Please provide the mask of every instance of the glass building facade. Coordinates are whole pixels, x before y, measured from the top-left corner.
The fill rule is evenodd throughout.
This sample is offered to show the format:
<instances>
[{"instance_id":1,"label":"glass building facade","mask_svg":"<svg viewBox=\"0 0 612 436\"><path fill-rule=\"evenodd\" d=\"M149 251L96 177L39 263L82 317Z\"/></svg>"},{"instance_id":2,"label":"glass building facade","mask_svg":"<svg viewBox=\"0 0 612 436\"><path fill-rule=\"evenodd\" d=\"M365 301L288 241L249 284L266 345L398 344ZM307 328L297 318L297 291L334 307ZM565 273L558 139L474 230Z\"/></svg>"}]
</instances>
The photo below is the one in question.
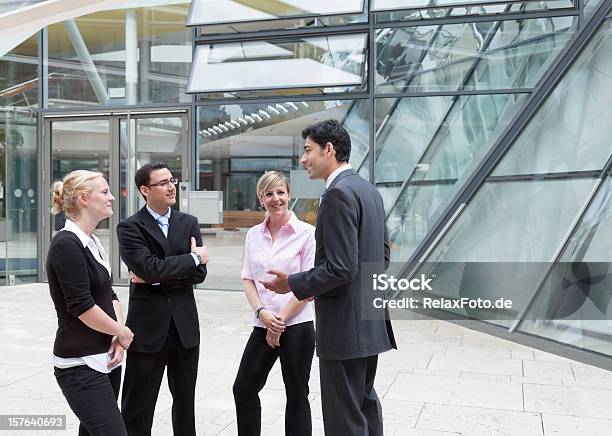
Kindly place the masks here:
<instances>
[{"instance_id":1,"label":"glass building facade","mask_svg":"<svg viewBox=\"0 0 612 436\"><path fill-rule=\"evenodd\" d=\"M512 295L516 302L512 310L496 318L462 313L507 328L612 356L612 252L609 248L612 156L608 135L612 104L612 6L608 0L408 0L268 1L196 0L189 2L161 0L100 11L49 25L0 55L0 278L5 284L45 280L44 261L49 240L63 225L64 218L48 214L51 182L80 167L104 172L117 199L115 216L99 225L98 233L111 255L115 283L127 283L127 272L119 257L114 227L143 204L131 181L137 168L145 162L162 159L182 182L178 207L183 207L187 190L219 192L222 205L219 221L201 225L212 258L205 288L241 290L240 272L245 231L264 218L255 195L255 181L268 168L286 171L295 187L291 208L303 220L315 223L321 182L310 181L299 166L303 126L329 118L339 119L352 135L351 165L380 191L385 206L393 259L405 275L435 270L455 283L442 291L446 297ZM475 285L465 278L471 273L453 264L510 264L511 285L504 284L500 275ZM567 271L583 280L567 287ZM542 265L534 275L532 265Z\"/></svg>"}]
</instances>

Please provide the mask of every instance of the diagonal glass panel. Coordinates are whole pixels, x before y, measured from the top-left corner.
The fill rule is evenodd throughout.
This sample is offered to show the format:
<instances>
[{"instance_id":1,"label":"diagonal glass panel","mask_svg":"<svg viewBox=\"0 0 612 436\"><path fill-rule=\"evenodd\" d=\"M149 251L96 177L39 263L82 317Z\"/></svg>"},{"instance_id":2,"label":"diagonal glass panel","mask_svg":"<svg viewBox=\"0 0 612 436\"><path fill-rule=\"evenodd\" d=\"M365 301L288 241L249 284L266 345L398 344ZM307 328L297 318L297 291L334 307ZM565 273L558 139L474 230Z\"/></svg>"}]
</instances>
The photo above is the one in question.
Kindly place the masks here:
<instances>
[{"instance_id":1,"label":"diagonal glass panel","mask_svg":"<svg viewBox=\"0 0 612 436\"><path fill-rule=\"evenodd\" d=\"M403 90L415 92L438 91L465 89L507 89L532 87L559 52L574 34L577 17L553 17L533 19L443 25L433 41L428 41L438 26L390 29L393 34L379 53L376 82L378 92L387 92ZM422 60L417 54L427 50L427 54ZM476 72L471 73L476 61L477 65Z\"/></svg>"},{"instance_id":2,"label":"diagonal glass panel","mask_svg":"<svg viewBox=\"0 0 612 436\"><path fill-rule=\"evenodd\" d=\"M422 239L431 228L462 184L465 177L470 174L522 106L527 94L498 94L496 95L474 95L457 97L453 104L447 117L439 126L433 138L426 144L427 150L417 162L413 162L409 168L414 168L395 203L391 205L387 223L390 230L390 239L392 243L392 260L399 261L408 259ZM401 153L390 147L384 150L376 164L386 163L377 168L387 168L380 178L385 178L385 174L390 173L388 167L397 160L392 156ZM415 103L442 97L412 98ZM407 144L412 136L407 134L402 140L396 140L400 144ZM379 171L376 176L378 182Z\"/></svg>"},{"instance_id":3,"label":"diagonal glass panel","mask_svg":"<svg viewBox=\"0 0 612 436\"><path fill-rule=\"evenodd\" d=\"M443 120L453 100L452 97L445 96L443 97L417 98L404 98L400 100L383 127L377 138L377 157L375 165L375 176L376 182L401 182L408 176L408 172L414 168L423 152L432 139Z\"/></svg>"},{"instance_id":4,"label":"diagonal glass panel","mask_svg":"<svg viewBox=\"0 0 612 436\"><path fill-rule=\"evenodd\" d=\"M321 88L348 86L359 86L365 83L365 67L367 34L351 34L347 35L307 37L298 39L197 45L187 92L194 93L291 88L314 88L312 92L321 92Z\"/></svg>"},{"instance_id":5,"label":"diagonal glass panel","mask_svg":"<svg viewBox=\"0 0 612 436\"><path fill-rule=\"evenodd\" d=\"M228 0L193 0L186 26L207 25L255 21L272 20L283 18L354 14L363 12L364 6L364 0L280 0L260 1Z\"/></svg>"},{"instance_id":6,"label":"diagonal glass panel","mask_svg":"<svg viewBox=\"0 0 612 436\"><path fill-rule=\"evenodd\" d=\"M542 75L574 35L577 29L578 17L551 17L531 20L511 21L502 21L500 26L486 51L479 54L479 61L473 74L463 88L471 90L482 89L506 89L533 88Z\"/></svg>"},{"instance_id":7,"label":"diagonal glass panel","mask_svg":"<svg viewBox=\"0 0 612 436\"><path fill-rule=\"evenodd\" d=\"M612 21L608 20L603 25L564 78L559 84L493 173L494 176L524 174L533 174L590 170L601 170L610 153L609 126L612 115L612 91L610 87L612 66Z\"/></svg>"},{"instance_id":8,"label":"diagonal glass panel","mask_svg":"<svg viewBox=\"0 0 612 436\"><path fill-rule=\"evenodd\" d=\"M512 299L512 308L502 314L493 314L489 317L481 318L500 325L509 326L525 306L532 290L539 280L546 262L550 262L595 183L595 179L563 179L565 180L514 181L497 183L489 182L485 183L454 225L435 248L416 273L436 276L438 281L446 286L436 287L436 294L450 298L484 298L494 300L502 297ZM467 316L474 316L466 309L450 309L451 312ZM480 280L467 280L475 273L474 269L479 269ZM499 274L487 274L487 268Z\"/></svg>"},{"instance_id":9,"label":"diagonal glass panel","mask_svg":"<svg viewBox=\"0 0 612 436\"><path fill-rule=\"evenodd\" d=\"M605 0L583 0L584 10L584 12L585 16L589 17L596 9L601 3L603 1L607 1Z\"/></svg>"},{"instance_id":10,"label":"diagonal glass panel","mask_svg":"<svg viewBox=\"0 0 612 436\"><path fill-rule=\"evenodd\" d=\"M501 3L510 3L517 2L525 3L532 0L525 1L523 0L372 0L371 11L373 12L389 10L428 8L439 6L441 7L448 6L478 6L490 4L493 5ZM548 3L552 3L556 1L568 1L566 0L548 0ZM535 2L539 2L539 0L533 0Z\"/></svg>"},{"instance_id":11,"label":"diagonal glass panel","mask_svg":"<svg viewBox=\"0 0 612 436\"><path fill-rule=\"evenodd\" d=\"M612 238L612 179L608 178L589 207L576 231L571 237L558 263L547 278L520 325L519 330L608 355L612 355L612 260L612 251L609 242Z\"/></svg>"}]
</instances>

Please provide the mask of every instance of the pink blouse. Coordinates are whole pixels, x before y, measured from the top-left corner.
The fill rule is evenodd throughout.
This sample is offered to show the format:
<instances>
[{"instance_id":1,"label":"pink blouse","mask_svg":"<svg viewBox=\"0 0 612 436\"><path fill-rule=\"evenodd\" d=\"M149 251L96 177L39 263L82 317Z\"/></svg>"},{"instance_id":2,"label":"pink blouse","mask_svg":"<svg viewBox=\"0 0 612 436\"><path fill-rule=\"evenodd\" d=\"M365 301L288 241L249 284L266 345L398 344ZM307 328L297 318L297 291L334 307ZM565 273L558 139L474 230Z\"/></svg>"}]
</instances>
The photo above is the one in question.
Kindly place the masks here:
<instances>
[{"instance_id":1,"label":"pink blouse","mask_svg":"<svg viewBox=\"0 0 612 436\"><path fill-rule=\"evenodd\" d=\"M272 292L263 287L259 280L268 280L276 277L265 272L271 269L289 274L307 270L313 267L314 263L315 249L314 226L299 220L292 212L291 217L287 224L281 228L274 243L272 240L271 235L267 227L268 217L261 223L250 228L246 235L243 267L241 273L241 279L249 279L254 281L262 304L268 310L277 313L294 297L292 292L283 295ZM313 302L308 302L302 310L285 322L287 326L314 320L314 313ZM264 327L263 323L258 319L254 317L254 326Z\"/></svg>"}]
</instances>

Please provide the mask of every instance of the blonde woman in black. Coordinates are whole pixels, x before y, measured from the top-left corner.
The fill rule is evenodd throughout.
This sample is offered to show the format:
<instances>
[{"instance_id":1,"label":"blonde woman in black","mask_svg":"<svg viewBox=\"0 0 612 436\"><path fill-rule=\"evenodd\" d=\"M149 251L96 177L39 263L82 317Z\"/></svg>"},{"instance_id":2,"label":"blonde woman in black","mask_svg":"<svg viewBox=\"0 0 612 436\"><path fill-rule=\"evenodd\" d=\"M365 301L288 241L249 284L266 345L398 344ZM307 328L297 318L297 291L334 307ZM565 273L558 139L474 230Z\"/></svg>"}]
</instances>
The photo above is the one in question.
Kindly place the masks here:
<instances>
[{"instance_id":1,"label":"blonde woman in black","mask_svg":"<svg viewBox=\"0 0 612 436\"><path fill-rule=\"evenodd\" d=\"M64 212L66 216L66 226L53 237L47 257L46 268L51 296L58 316L58 325L53 351L53 360L55 377L70 407L80 421L79 435L106 436L128 436L117 404L124 351L129 347L133 337L131 330L123 324L123 317L120 305L111 287L111 273L108 255L99 240L93 233L99 222L113 215L112 204L113 198L103 174L84 170L75 170L53 185L52 214Z\"/></svg>"}]
</instances>

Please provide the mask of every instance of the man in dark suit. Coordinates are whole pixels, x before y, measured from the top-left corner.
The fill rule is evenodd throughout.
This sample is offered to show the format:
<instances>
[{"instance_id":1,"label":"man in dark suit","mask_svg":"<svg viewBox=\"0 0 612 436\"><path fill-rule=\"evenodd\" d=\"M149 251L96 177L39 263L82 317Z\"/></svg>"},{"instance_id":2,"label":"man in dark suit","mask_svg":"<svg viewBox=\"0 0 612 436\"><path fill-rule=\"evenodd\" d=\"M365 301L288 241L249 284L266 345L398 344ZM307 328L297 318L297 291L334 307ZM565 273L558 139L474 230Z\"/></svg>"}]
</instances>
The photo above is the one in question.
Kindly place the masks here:
<instances>
[{"instance_id":1,"label":"man in dark suit","mask_svg":"<svg viewBox=\"0 0 612 436\"><path fill-rule=\"evenodd\" d=\"M128 313L126 323L134 333L135 338L128 353L122 398L122 414L129 436L150 435L156 401L164 371L166 367L169 388L173 398L172 415L174 435L194 436L195 432L194 402L199 353L199 324L193 285L205 281L208 250L204 248L196 217L170 209L176 202L176 180L164 163L149 163L140 168L135 175L136 186L145 199L146 205L139 212L118 224L117 231L121 256L130 271L131 280Z\"/></svg>"},{"instance_id":2,"label":"man in dark suit","mask_svg":"<svg viewBox=\"0 0 612 436\"><path fill-rule=\"evenodd\" d=\"M316 241L315 267L308 271L289 275L275 270L276 279L263 283L265 287L279 293L292 291L299 300L315 297L316 321L316 346L320 369L322 405L325 433L331 435L376 436L383 434L382 412L379 400L373 386L377 366L378 354L396 347L393 331L384 311L378 319L373 320L363 312L362 298L361 273L364 263L379 263L388 266L390 253L382 199L376 188L361 178L348 164L351 144L348 132L336 120L327 120L304 129L302 135L305 140L304 153L300 161L307 170L311 179L323 178L326 182L317 219L315 235Z\"/></svg>"}]
</instances>

